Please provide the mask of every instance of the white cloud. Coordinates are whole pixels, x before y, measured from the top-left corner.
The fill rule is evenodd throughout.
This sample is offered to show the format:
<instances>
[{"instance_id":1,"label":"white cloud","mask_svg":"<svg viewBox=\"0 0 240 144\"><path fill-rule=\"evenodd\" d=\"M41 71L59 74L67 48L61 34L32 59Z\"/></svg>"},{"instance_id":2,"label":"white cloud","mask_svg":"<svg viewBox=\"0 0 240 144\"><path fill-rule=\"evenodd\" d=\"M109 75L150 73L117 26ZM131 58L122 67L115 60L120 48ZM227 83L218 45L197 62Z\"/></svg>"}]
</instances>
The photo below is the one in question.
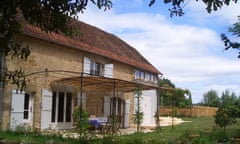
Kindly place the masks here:
<instances>
[{"instance_id":1,"label":"white cloud","mask_svg":"<svg viewBox=\"0 0 240 144\"><path fill-rule=\"evenodd\" d=\"M240 61L235 58L229 58L219 55L222 45L219 36L216 31L210 29L205 26L198 27L185 24L177 25L171 22L164 16L159 14L141 13L125 13L119 14L115 13L114 9L106 12L96 11L92 9L88 9L84 14L79 16L81 20L101 28L106 31L113 33L124 40L135 48L155 66L168 78L179 87L191 89L192 90L194 102L200 102L202 94L212 88L215 88L220 91L230 88L240 91L239 82L240 84L240 79L238 80L240 69L239 65ZM223 20L236 16L228 10L213 15L218 16ZM203 19L204 15L198 15ZM195 9L195 11L201 11L203 10ZM211 16L205 15L205 16L209 17Z\"/></svg>"},{"instance_id":2,"label":"white cloud","mask_svg":"<svg viewBox=\"0 0 240 144\"><path fill-rule=\"evenodd\" d=\"M215 25L225 25L229 26L236 22L237 18L240 14L239 12L240 6L239 4L236 4L232 1L230 5L228 6L224 5L222 8L217 11L213 11L209 14L206 10L206 5L201 1L190 1L186 6L186 14L194 20L200 24L213 23L213 22L217 24Z\"/></svg>"}]
</instances>

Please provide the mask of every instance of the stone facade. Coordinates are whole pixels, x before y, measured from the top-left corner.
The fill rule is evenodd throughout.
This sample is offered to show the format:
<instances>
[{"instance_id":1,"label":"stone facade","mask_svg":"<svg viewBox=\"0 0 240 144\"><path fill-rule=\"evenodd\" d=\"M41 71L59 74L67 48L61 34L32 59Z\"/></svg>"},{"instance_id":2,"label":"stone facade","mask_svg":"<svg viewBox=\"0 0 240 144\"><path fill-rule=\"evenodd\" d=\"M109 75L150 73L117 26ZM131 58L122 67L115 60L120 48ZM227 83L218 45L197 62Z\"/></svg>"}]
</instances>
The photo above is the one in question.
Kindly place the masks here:
<instances>
[{"instance_id":1,"label":"stone facade","mask_svg":"<svg viewBox=\"0 0 240 144\"><path fill-rule=\"evenodd\" d=\"M157 83L158 75L161 75L161 72L145 59L136 49L117 37L95 27L79 21L71 21L72 24L81 31L82 35L76 35L69 37L60 33L46 32L38 28L23 22L23 34L21 38L22 46L27 45L32 52L26 61L6 56L4 65L7 70L12 71L17 69L21 69L25 71L27 87L24 92L20 93L16 91L16 85L12 85L11 82L6 82L3 90L2 103L2 122L1 126L3 130L12 129L23 123L28 124L36 129L70 129L73 125L73 117L74 109L82 103L89 115L102 116L106 117L115 112L119 116L123 117L122 127L129 127L133 123L134 103L134 93L135 89L140 87L144 90L158 89Z\"/></svg>"},{"instance_id":2,"label":"stone facade","mask_svg":"<svg viewBox=\"0 0 240 144\"><path fill-rule=\"evenodd\" d=\"M51 82L55 80L67 77L76 76L76 75L70 73L66 73L54 72L55 70L81 72L83 71L83 57L86 56L91 59L100 63L110 63L114 64L114 78L121 79L129 81L133 81L135 69L132 67L122 63L97 55L88 53L78 50L65 47L52 43L29 37L23 37L24 44L30 46L31 54L26 61L16 59L12 59L9 57L6 58L6 66L8 70L14 70L21 67L27 74L33 73L27 77L27 87L25 92L33 96L33 109L32 123L34 128L40 129L41 125L41 119L42 97L42 89L46 89L52 92ZM86 109L90 115L95 115L99 116L103 115L103 101L105 96L109 95L109 92L90 92L86 94L87 96L86 105ZM3 110L2 129L7 130L10 124L11 110L11 98L12 90L17 88L15 86L10 84L11 83L6 83L4 90L3 103ZM133 110L133 92L128 93L124 93L121 97L122 100L130 99L130 116L129 120L133 119L132 118ZM73 101L74 106L76 106L76 97L78 88L74 88Z\"/></svg>"}]
</instances>

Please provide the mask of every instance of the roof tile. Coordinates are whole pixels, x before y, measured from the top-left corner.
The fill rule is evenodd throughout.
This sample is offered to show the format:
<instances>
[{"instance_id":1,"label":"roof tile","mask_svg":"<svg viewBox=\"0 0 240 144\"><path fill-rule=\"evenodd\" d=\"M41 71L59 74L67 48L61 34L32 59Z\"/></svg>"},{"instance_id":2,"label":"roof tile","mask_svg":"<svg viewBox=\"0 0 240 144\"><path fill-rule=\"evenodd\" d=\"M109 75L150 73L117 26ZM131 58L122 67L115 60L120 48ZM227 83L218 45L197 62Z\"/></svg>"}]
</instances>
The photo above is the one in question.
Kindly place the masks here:
<instances>
[{"instance_id":1,"label":"roof tile","mask_svg":"<svg viewBox=\"0 0 240 144\"><path fill-rule=\"evenodd\" d=\"M143 70L154 73L160 74L162 73L158 70L141 55L138 51L116 36L114 35L101 30L93 26L91 26L85 23L77 21L78 22L74 21L74 25L76 25L78 30L83 34L80 36L69 37L62 34L59 34L51 32L46 33L48 32L43 31L39 28L28 24L24 24L23 28L24 34L33 37L44 40L49 41L72 48L78 49L83 51L99 55L130 65Z\"/></svg>"}]
</instances>

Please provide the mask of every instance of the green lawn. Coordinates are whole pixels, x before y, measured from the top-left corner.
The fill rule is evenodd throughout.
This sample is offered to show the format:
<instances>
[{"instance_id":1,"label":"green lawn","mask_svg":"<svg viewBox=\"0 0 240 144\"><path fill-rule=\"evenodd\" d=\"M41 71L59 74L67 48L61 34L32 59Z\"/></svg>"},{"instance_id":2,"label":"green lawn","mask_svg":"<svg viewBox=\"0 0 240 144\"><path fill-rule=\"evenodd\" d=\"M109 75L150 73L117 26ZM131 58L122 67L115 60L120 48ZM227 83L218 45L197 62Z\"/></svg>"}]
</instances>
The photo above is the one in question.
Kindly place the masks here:
<instances>
[{"instance_id":1,"label":"green lawn","mask_svg":"<svg viewBox=\"0 0 240 144\"><path fill-rule=\"evenodd\" d=\"M75 139L70 139L62 138L59 136L53 135L55 136L43 136L38 133L30 133L24 134L20 133L0 132L0 139L19 141L27 143L43 144L50 141L54 141L54 143L58 143L63 144L67 143L71 144L75 143L96 144L150 144L148 143L155 144L174 144L178 142L176 141L187 143L185 144L192 143L209 143L209 139L213 143L212 141L217 141L214 139L224 138L223 134L223 130L216 126L214 122L214 118L210 117L202 117L198 118L183 118L184 121L190 121L173 127L170 126L166 127L160 127L162 128L150 133L136 133L128 135L117 137L107 136L101 139L83 140L80 141ZM231 126L228 126L226 130L228 137L236 131L240 131L240 119L238 119L237 123ZM200 137L195 138L190 142L189 140L192 133Z\"/></svg>"}]
</instances>

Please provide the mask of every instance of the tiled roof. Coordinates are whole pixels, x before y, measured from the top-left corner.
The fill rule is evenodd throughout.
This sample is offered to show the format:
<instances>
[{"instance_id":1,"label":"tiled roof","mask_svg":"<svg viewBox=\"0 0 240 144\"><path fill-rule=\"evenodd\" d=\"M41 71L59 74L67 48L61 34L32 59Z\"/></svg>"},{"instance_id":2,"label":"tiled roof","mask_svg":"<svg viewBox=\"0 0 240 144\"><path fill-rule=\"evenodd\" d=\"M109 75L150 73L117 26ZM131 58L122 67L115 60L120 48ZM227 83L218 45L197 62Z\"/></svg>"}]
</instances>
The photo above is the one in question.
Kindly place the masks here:
<instances>
[{"instance_id":1,"label":"tiled roof","mask_svg":"<svg viewBox=\"0 0 240 144\"><path fill-rule=\"evenodd\" d=\"M115 36L114 35L101 30L93 26L91 26L85 23L77 21L73 24L78 26L77 27L80 31L82 34L81 36L69 37L65 36L62 34L52 33L43 31L39 28L28 24L24 24L23 28L24 34L33 37L47 41L48 41L71 48L79 49L80 50L91 53L103 56L113 60L121 62L146 71L154 73L161 74L162 73L158 70L150 63L135 49L119 38Z\"/></svg>"}]
</instances>

